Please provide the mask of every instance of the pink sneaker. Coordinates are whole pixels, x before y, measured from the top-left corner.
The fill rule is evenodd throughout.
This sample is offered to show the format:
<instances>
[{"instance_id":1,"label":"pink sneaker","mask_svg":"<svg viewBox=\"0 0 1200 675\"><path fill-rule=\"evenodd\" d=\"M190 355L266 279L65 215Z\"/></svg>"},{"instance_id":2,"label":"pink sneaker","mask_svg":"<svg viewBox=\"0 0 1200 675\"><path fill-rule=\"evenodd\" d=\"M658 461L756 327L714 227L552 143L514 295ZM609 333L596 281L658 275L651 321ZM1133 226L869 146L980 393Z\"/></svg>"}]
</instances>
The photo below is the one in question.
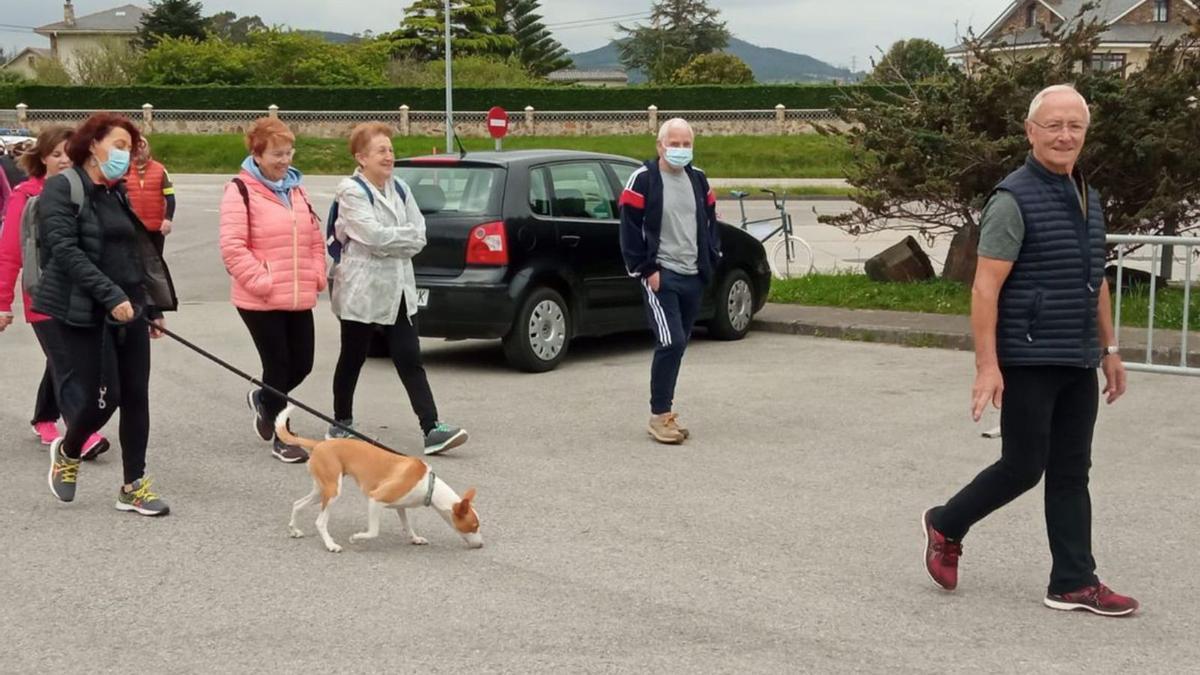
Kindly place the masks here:
<instances>
[{"instance_id":1,"label":"pink sneaker","mask_svg":"<svg viewBox=\"0 0 1200 675\"><path fill-rule=\"evenodd\" d=\"M108 440L98 433L93 433L86 441L81 452L81 460L94 460L110 448L110 444Z\"/></svg>"},{"instance_id":2,"label":"pink sneaker","mask_svg":"<svg viewBox=\"0 0 1200 675\"><path fill-rule=\"evenodd\" d=\"M57 425L57 421L43 421L32 424L32 431L39 439L42 445L49 445L56 439L61 436Z\"/></svg>"}]
</instances>

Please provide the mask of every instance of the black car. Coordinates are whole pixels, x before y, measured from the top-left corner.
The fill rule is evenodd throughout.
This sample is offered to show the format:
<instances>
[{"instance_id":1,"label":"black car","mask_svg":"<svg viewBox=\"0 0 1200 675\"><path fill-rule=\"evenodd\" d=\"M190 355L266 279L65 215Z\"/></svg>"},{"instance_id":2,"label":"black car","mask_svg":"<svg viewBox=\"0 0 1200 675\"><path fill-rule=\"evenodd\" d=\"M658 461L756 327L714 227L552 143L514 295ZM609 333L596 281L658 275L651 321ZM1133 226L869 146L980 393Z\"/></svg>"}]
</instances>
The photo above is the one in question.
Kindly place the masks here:
<instances>
[{"instance_id":1,"label":"black car","mask_svg":"<svg viewBox=\"0 0 1200 675\"><path fill-rule=\"evenodd\" d=\"M501 339L508 362L520 369L536 373L553 369L563 360L573 337L647 329L640 283L626 273L621 255L617 200L627 179L641 164L627 157L573 151L534 150L427 156L396 160L395 174L407 184L426 218L427 246L414 260L420 310L419 331L425 337ZM753 314L765 304L771 276L763 246L750 234L721 223L723 260L705 296L700 317L714 338L740 340L748 331Z\"/></svg>"}]
</instances>

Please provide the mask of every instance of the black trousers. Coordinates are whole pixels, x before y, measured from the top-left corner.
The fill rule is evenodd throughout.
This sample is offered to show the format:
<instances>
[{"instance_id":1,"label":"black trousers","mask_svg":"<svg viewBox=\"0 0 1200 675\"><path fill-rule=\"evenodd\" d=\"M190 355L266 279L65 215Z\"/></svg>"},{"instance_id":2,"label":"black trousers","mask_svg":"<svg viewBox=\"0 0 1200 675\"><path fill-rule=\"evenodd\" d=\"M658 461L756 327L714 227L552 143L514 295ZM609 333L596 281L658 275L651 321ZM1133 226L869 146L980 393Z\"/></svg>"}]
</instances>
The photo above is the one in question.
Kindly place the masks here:
<instances>
[{"instance_id":1,"label":"black trousers","mask_svg":"<svg viewBox=\"0 0 1200 675\"><path fill-rule=\"evenodd\" d=\"M415 315L410 323L403 299L394 325L383 326L393 363L407 393L411 407L418 418L423 433L427 433L435 427L438 421L438 413L421 357L419 338ZM359 376L366 359L374 330L380 326L372 324L341 320L341 349L334 376L333 388L335 417L339 420L353 419L353 400Z\"/></svg>"},{"instance_id":2,"label":"black trousers","mask_svg":"<svg viewBox=\"0 0 1200 675\"><path fill-rule=\"evenodd\" d=\"M119 430L125 484L144 477L149 428L149 403L148 388L151 363L148 323L141 320L122 326L104 324L96 327L74 327L53 319L39 329L46 338L55 379L57 395L66 423L66 432L61 451L68 457L79 459L83 445L91 434L99 431L119 408L121 412Z\"/></svg>"},{"instance_id":3,"label":"black trousers","mask_svg":"<svg viewBox=\"0 0 1200 675\"><path fill-rule=\"evenodd\" d=\"M261 381L279 391L288 394L301 384L311 372L314 358L315 338L313 315L311 310L297 311L253 311L238 308L238 312L251 335L262 364ZM261 402L268 420L274 420L286 405L286 400L264 389L261 393Z\"/></svg>"},{"instance_id":4,"label":"black trousers","mask_svg":"<svg viewBox=\"0 0 1200 675\"><path fill-rule=\"evenodd\" d=\"M1099 397L1097 373L1092 369L1065 367L1015 367L1001 369L1005 384L1001 412L1002 451L1000 460L981 472L977 477L931 516L933 526L949 538L962 538L972 525L1037 485L1045 474L1045 519L1053 562L1048 590L1052 593L1065 593L1098 583L1091 544L1091 504L1088 486L1093 432L1097 414Z\"/></svg>"},{"instance_id":5,"label":"black trousers","mask_svg":"<svg viewBox=\"0 0 1200 675\"><path fill-rule=\"evenodd\" d=\"M51 322L47 321L41 321L31 324L40 346L46 358L46 362L43 375L36 396L34 413L30 424L36 424L40 422L57 422L62 414L58 404L51 361L49 357L50 349L47 341L52 340L53 330Z\"/></svg>"}]
</instances>

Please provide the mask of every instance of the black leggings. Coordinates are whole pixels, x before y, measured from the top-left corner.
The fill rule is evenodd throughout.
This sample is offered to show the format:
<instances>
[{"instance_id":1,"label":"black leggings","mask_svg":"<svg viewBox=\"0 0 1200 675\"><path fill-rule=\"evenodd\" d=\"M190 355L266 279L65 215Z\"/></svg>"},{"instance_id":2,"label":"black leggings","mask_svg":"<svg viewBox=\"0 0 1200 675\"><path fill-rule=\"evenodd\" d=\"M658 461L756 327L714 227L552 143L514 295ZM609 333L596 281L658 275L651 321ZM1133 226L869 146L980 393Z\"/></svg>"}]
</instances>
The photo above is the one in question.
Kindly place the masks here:
<instances>
[{"instance_id":1,"label":"black leggings","mask_svg":"<svg viewBox=\"0 0 1200 675\"><path fill-rule=\"evenodd\" d=\"M413 411L417 416L423 433L428 433L438 423L438 414L427 376L422 364L419 339L415 318L410 322L402 300L396 323L390 327L344 320L341 321L341 349L334 377L334 403L335 417L340 420L353 419L353 400L358 378L366 359L374 330L380 328L385 332L392 360L408 395Z\"/></svg>"},{"instance_id":2,"label":"black leggings","mask_svg":"<svg viewBox=\"0 0 1200 675\"><path fill-rule=\"evenodd\" d=\"M1002 451L999 461L985 469L944 506L932 513L933 526L947 537L962 538L972 525L1033 487L1045 476L1045 519L1053 562L1048 592L1067 593L1097 583L1091 547L1091 505L1088 485L1093 431L1097 414L1099 393L1096 370L1070 367L1003 367L1004 388L1001 412Z\"/></svg>"},{"instance_id":3,"label":"black leggings","mask_svg":"<svg viewBox=\"0 0 1200 675\"><path fill-rule=\"evenodd\" d=\"M32 324L33 329L46 360L43 376L38 389L35 404L35 408L31 424L36 424L42 422L56 422L62 414L59 407L55 390L53 371L49 356L50 348L47 341L52 339L53 329L50 321L40 321Z\"/></svg>"},{"instance_id":4,"label":"black leggings","mask_svg":"<svg viewBox=\"0 0 1200 675\"><path fill-rule=\"evenodd\" d=\"M297 311L253 311L238 308L238 312L250 332L262 364L262 382L288 395L301 384L310 373L313 366L315 343L313 315L311 310ZM286 405L286 400L264 389L260 399L267 419L274 420Z\"/></svg>"},{"instance_id":5,"label":"black leggings","mask_svg":"<svg viewBox=\"0 0 1200 675\"><path fill-rule=\"evenodd\" d=\"M125 326L74 327L53 319L41 331L46 334L58 396L66 424L66 432L61 451L68 457L78 459L85 441L105 425L119 406L120 410L119 436L122 452L125 484L144 477L149 428L149 406L148 387L151 363L149 331L147 322L140 320Z\"/></svg>"}]
</instances>

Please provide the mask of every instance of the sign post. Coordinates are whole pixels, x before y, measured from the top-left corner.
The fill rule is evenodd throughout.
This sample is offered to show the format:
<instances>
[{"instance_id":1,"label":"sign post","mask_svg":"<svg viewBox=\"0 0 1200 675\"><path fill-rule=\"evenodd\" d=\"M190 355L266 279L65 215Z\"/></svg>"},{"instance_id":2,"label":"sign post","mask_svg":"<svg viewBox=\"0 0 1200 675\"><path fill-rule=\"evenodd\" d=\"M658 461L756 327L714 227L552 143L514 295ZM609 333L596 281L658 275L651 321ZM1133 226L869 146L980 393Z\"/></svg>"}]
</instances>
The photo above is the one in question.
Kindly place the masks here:
<instances>
[{"instance_id":1,"label":"sign post","mask_svg":"<svg viewBox=\"0 0 1200 675\"><path fill-rule=\"evenodd\" d=\"M502 138L507 134L509 125L508 114L503 108L497 106L492 108L488 111L486 121L488 133L495 139L495 148L498 152L502 150Z\"/></svg>"}]
</instances>

